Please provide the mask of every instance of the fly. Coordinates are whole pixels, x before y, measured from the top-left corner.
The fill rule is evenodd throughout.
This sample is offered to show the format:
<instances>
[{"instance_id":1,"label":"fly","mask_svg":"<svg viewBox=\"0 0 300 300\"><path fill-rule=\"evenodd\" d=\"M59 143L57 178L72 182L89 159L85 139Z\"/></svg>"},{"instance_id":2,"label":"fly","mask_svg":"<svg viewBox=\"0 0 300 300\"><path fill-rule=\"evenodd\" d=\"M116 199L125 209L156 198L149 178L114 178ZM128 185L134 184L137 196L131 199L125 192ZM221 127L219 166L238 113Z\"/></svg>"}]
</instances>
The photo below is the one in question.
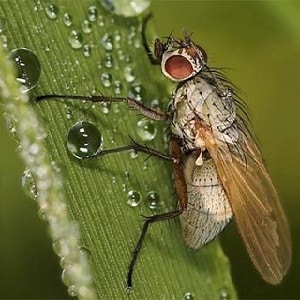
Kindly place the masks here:
<instances>
[{"instance_id":1,"label":"fly","mask_svg":"<svg viewBox=\"0 0 300 300\"><path fill-rule=\"evenodd\" d=\"M237 97L233 85L218 71L207 66L207 54L201 47L192 41L186 32L182 40L171 36L163 42L156 38L153 56L146 42L145 34L143 29L143 42L152 64L159 64L164 75L178 84L173 94L169 109L165 112L155 110L130 97L46 95L37 97L37 101L48 99L68 99L86 100L94 102L123 102L151 119L169 122L171 131L169 155L132 141L130 145L118 148L98 151L93 157L134 149L173 162L175 186L180 206L177 210L157 215L146 217L140 236L132 255L127 278L127 287L131 289L133 270L150 224L180 216L185 241L191 248L198 249L214 239L224 228L233 216L252 262L265 281L277 285L287 272L291 263L291 240L288 223L280 204L278 196L269 174L263 163L262 156L254 138L248 128L246 120L237 108L246 113L245 107Z\"/></svg>"}]
</instances>

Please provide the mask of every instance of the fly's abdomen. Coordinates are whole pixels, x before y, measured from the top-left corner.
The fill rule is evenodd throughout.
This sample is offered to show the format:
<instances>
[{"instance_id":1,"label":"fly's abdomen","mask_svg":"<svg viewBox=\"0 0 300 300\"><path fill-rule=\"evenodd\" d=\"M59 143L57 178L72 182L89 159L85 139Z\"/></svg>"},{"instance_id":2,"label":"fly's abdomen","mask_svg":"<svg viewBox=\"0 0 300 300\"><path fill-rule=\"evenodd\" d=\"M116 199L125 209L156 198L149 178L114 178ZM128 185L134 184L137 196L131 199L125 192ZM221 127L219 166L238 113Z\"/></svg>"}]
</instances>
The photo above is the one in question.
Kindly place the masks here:
<instances>
[{"instance_id":1,"label":"fly's abdomen","mask_svg":"<svg viewBox=\"0 0 300 300\"><path fill-rule=\"evenodd\" d=\"M211 158L204 160L203 161L202 165L196 165L194 155L190 155L187 160L186 164L185 173L188 197L188 202L186 210L181 214L181 221L183 228L184 239L189 246L196 249L201 247L213 239L221 232L232 217L232 211L223 187L218 178L216 168Z\"/></svg>"}]
</instances>

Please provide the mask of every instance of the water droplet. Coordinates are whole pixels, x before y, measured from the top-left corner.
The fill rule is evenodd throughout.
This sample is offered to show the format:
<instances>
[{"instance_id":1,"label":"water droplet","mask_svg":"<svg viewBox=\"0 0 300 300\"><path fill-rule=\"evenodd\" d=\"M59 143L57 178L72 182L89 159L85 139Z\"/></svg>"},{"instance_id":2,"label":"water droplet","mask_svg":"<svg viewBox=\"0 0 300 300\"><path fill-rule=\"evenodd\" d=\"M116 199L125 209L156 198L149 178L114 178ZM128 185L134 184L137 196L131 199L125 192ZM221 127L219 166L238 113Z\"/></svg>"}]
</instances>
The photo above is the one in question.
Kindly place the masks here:
<instances>
[{"instance_id":1,"label":"water droplet","mask_svg":"<svg viewBox=\"0 0 300 300\"><path fill-rule=\"evenodd\" d=\"M127 195L127 204L131 207L136 207L140 204L141 200L141 194L138 192L134 190L130 190Z\"/></svg>"},{"instance_id":2,"label":"water droplet","mask_svg":"<svg viewBox=\"0 0 300 300\"><path fill-rule=\"evenodd\" d=\"M79 121L71 127L68 133L67 140L67 147L70 153L78 159L82 159L90 157L97 153L100 148L102 144L102 138L100 133L98 129L94 124L82 121Z\"/></svg>"},{"instance_id":3,"label":"water droplet","mask_svg":"<svg viewBox=\"0 0 300 300\"><path fill-rule=\"evenodd\" d=\"M102 73L101 76L101 81L103 85L103 86L108 87L110 87L112 83L112 75L108 73Z\"/></svg>"},{"instance_id":4,"label":"water droplet","mask_svg":"<svg viewBox=\"0 0 300 300\"><path fill-rule=\"evenodd\" d=\"M227 290L227 288L226 290L225 288L221 290L219 296L219 300L229 300L230 298L230 296Z\"/></svg>"},{"instance_id":5,"label":"water droplet","mask_svg":"<svg viewBox=\"0 0 300 300\"><path fill-rule=\"evenodd\" d=\"M72 284L71 269L69 265L68 265L63 269L61 278L62 278L63 283L67 286L71 286Z\"/></svg>"},{"instance_id":6,"label":"water droplet","mask_svg":"<svg viewBox=\"0 0 300 300\"><path fill-rule=\"evenodd\" d=\"M76 297L78 295L76 286L75 285L71 285L71 287L70 285L67 291L68 293L71 297Z\"/></svg>"},{"instance_id":7,"label":"water droplet","mask_svg":"<svg viewBox=\"0 0 300 300\"><path fill-rule=\"evenodd\" d=\"M117 94L121 94L122 90L123 90L123 86L120 81L115 81L114 84L114 93Z\"/></svg>"},{"instance_id":8,"label":"water droplet","mask_svg":"<svg viewBox=\"0 0 300 300\"><path fill-rule=\"evenodd\" d=\"M160 101L157 99L153 99L150 104L150 107L154 109L158 109L160 105Z\"/></svg>"},{"instance_id":9,"label":"water droplet","mask_svg":"<svg viewBox=\"0 0 300 300\"><path fill-rule=\"evenodd\" d=\"M156 209L158 207L159 203L159 196L155 191L151 191L147 194L146 199L148 203L149 208L152 209Z\"/></svg>"},{"instance_id":10,"label":"water droplet","mask_svg":"<svg viewBox=\"0 0 300 300\"><path fill-rule=\"evenodd\" d=\"M84 20L82 23L82 28L83 32L87 34L92 32L92 28L91 24L88 20Z\"/></svg>"},{"instance_id":11,"label":"water droplet","mask_svg":"<svg viewBox=\"0 0 300 300\"><path fill-rule=\"evenodd\" d=\"M140 14L146 10L149 6L151 2L151 0L134 0L128 1L108 0L100 0L100 1L104 8L105 8L109 11L114 14L119 15L126 17L131 17L136 16Z\"/></svg>"},{"instance_id":12,"label":"water droplet","mask_svg":"<svg viewBox=\"0 0 300 300\"><path fill-rule=\"evenodd\" d=\"M110 68L112 68L113 64L113 59L111 55L112 54L107 53L105 57L104 62L105 67Z\"/></svg>"},{"instance_id":13,"label":"water droplet","mask_svg":"<svg viewBox=\"0 0 300 300\"><path fill-rule=\"evenodd\" d=\"M88 9L88 20L92 22L95 22L97 19L97 7L95 6L90 6Z\"/></svg>"},{"instance_id":14,"label":"water droplet","mask_svg":"<svg viewBox=\"0 0 300 300\"><path fill-rule=\"evenodd\" d=\"M37 57L31 50L24 48L19 48L11 51L11 55L10 56L16 64L17 68L17 81L21 83L24 87L24 91L29 91L37 85L41 73L41 69L39 61Z\"/></svg>"},{"instance_id":15,"label":"water droplet","mask_svg":"<svg viewBox=\"0 0 300 300\"><path fill-rule=\"evenodd\" d=\"M91 48L89 45L84 45L82 49L82 52L85 57L89 57L91 54L92 49Z\"/></svg>"},{"instance_id":16,"label":"water droplet","mask_svg":"<svg viewBox=\"0 0 300 300\"><path fill-rule=\"evenodd\" d=\"M108 103L105 102L101 103L100 104L101 109L104 114L108 114L110 110L111 104L112 103Z\"/></svg>"},{"instance_id":17,"label":"water droplet","mask_svg":"<svg viewBox=\"0 0 300 300\"><path fill-rule=\"evenodd\" d=\"M55 5L51 4L49 5L45 8L45 12L48 18L53 20L57 18L58 14L58 9Z\"/></svg>"},{"instance_id":18,"label":"water droplet","mask_svg":"<svg viewBox=\"0 0 300 300\"><path fill-rule=\"evenodd\" d=\"M38 210L38 217L43 221L47 221L48 220L47 215L45 210L41 208L41 209Z\"/></svg>"},{"instance_id":19,"label":"water droplet","mask_svg":"<svg viewBox=\"0 0 300 300\"><path fill-rule=\"evenodd\" d=\"M130 158L132 159L136 159L138 156L138 152L134 150L131 150L129 153Z\"/></svg>"},{"instance_id":20,"label":"water droplet","mask_svg":"<svg viewBox=\"0 0 300 300\"><path fill-rule=\"evenodd\" d=\"M193 293L189 292L188 292L184 295L183 299L186 300L194 300L195 298Z\"/></svg>"},{"instance_id":21,"label":"water droplet","mask_svg":"<svg viewBox=\"0 0 300 300\"><path fill-rule=\"evenodd\" d=\"M133 82L135 79L135 75L132 68L130 66L126 66L124 69L124 74L125 78L128 83Z\"/></svg>"},{"instance_id":22,"label":"water droplet","mask_svg":"<svg viewBox=\"0 0 300 300\"><path fill-rule=\"evenodd\" d=\"M37 186L36 185L35 180L31 172L27 169L23 172L22 179L22 186L25 192L28 196L34 200L36 200L38 196Z\"/></svg>"},{"instance_id":23,"label":"water droplet","mask_svg":"<svg viewBox=\"0 0 300 300\"><path fill-rule=\"evenodd\" d=\"M66 26L69 27L73 24L73 20L72 16L68 13L65 13L63 17L63 21Z\"/></svg>"},{"instance_id":24,"label":"water droplet","mask_svg":"<svg viewBox=\"0 0 300 300\"><path fill-rule=\"evenodd\" d=\"M73 49L78 49L82 47L83 38L82 33L76 30L72 30L68 37L68 41L69 43Z\"/></svg>"},{"instance_id":25,"label":"water droplet","mask_svg":"<svg viewBox=\"0 0 300 300\"><path fill-rule=\"evenodd\" d=\"M101 42L101 44L104 48L104 49L108 51L112 51L113 47L113 43L112 41L113 41L112 37L108 34L105 34L102 38L100 44Z\"/></svg>"},{"instance_id":26,"label":"water droplet","mask_svg":"<svg viewBox=\"0 0 300 300\"><path fill-rule=\"evenodd\" d=\"M154 139L156 135L157 131L156 127L153 121L148 119L144 119L146 118L139 120L137 123L137 132L143 141L150 141Z\"/></svg>"},{"instance_id":27,"label":"water droplet","mask_svg":"<svg viewBox=\"0 0 300 300\"><path fill-rule=\"evenodd\" d=\"M140 101L142 100L145 93L145 91L142 85L138 84L139 85L132 85L129 90L129 97L134 98L136 100Z\"/></svg>"}]
</instances>

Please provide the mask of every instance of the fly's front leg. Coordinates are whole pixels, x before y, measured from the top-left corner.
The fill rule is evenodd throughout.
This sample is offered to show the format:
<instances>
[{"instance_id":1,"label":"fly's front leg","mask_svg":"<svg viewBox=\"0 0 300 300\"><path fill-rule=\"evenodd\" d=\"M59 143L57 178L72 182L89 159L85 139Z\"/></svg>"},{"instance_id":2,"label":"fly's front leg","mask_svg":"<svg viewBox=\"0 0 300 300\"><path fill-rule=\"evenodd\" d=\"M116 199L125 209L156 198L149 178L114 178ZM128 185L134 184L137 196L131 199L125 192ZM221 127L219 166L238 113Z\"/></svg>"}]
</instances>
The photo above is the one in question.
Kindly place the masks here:
<instances>
[{"instance_id":1,"label":"fly's front leg","mask_svg":"<svg viewBox=\"0 0 300 300\"><path fill-rule=\"evenodd\" d=\"M43 95L39 96L35 99L37 103L44 100L64 99L62 100L70 99L82 101L88 101L96 103L98 102L102 103L106 103L123 102L127 104L130 107L138 111L145 116L153 120L157 120L162 121L170 119L168 113L160 111L155 110L132 98L128 97L110 97L99 95L84 96L80 95L66 95L51 94L47 95Z\"/></svg>"},{"instance_id":2,"label":"fly's front leg","mask_svg":"<svg viewBox=\"0 0 300 300\"><path fill-rule=\"evenodd\" d=\"M157 215L146 217L143 226L140 236L132 254L132 258L128 269L127 280L127 289L132 289L132 278L135 265L137 261L138 256L142 248L143 243L150 224L155 222L168 220L174 218L178 216L183 212L186 207L187 203L187 189L184 176L184 166L182 163L182 154L180 144L180 140L176 138L171 137L170 141L171 155L173 162L173 168L175 183L176 191L178 196L179 202L179 207L177 210Z\"/></svg>"}]
</instances>

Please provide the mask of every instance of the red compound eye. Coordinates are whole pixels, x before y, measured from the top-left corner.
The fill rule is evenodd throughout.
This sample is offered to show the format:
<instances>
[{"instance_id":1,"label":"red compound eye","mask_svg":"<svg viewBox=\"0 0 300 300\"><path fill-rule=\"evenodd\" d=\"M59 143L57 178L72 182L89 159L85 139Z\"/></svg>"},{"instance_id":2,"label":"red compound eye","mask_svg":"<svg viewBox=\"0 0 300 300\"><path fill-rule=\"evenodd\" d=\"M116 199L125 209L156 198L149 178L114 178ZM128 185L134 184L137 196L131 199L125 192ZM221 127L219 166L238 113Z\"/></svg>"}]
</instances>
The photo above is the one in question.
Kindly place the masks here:
<instances>
[{"instance_id":1,"label":"red compound eye","mask_svg":"<svg viewBox=\"0 0 300 300\"><path fill-rule=\"evenodd\" d=\"M193 69L192 66L188 60L182 56L178 55L174 55L167 59L167 60L165 64L165 70L172 78L177 79L184 79L186 78L193 73Z\"/></svg>"}]
</instances>

